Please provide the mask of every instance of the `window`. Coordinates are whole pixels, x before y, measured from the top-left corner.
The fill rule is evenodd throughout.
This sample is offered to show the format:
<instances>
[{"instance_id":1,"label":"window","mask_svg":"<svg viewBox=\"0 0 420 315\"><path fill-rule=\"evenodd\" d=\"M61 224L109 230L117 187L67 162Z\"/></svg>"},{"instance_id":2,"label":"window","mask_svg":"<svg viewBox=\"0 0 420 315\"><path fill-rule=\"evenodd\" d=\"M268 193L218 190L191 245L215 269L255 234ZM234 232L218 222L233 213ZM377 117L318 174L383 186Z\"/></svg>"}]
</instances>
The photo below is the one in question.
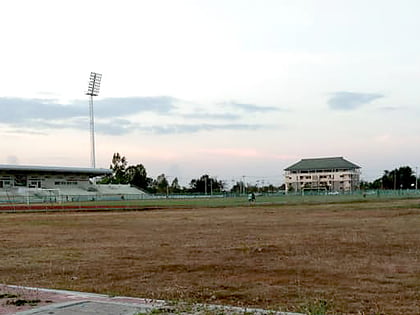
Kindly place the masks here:
<instances>
[{"instance_id":1,"label":"window","mask_svg":"<svg viewBox=\"0 0 420 315\"><path fill-rule=\"evenodd\" d=\"M41 181L39 180L31 180L29 183L29 188L41 188Z\"/></svg>"},{"instance_id":2,"label":"window","mask_svg":"<svg viewBox=\"0 0 420 315\"><path fill-rule=\"evenodd\" d=\"M16 186L20 186L22 187L27 186L27 176L23 174L17 174L15 175L14 184Z\"/></svg>"},{"instance_id":3,"label":"window","mask_svg":"<svg viewBox=\"0 0 420 315\"><path fill-rule=\"evenodd\" d=\"M0 180L0 188L11 187L11 181L9 180Z\"/></svg>"},{"instance_id":4,"label":"window","mask_svg":"<svg viewBox=\"0 0 420 315\"><path fill-rule=\"evenodd\" d=\"M57 181L53 183L56 185L77 185L77 181Z\"/></svg>"}]
</instances>

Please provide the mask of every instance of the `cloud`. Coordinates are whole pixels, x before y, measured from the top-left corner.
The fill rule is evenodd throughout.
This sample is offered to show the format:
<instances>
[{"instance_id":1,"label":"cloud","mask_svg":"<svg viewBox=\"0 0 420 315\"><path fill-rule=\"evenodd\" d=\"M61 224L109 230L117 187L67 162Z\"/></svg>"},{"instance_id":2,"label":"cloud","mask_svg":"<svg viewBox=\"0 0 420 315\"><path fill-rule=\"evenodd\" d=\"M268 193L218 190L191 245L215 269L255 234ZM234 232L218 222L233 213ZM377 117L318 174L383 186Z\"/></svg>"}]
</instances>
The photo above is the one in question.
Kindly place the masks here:
<instances>
[{"instance_id":1,"label":"cloud","mask_svg":"<svg viewBox=\"0 0 420 315\"><path fill-rule=\"evenodd\" d=\"M66 105L59 104L57 100L45 99L2 98L0 98L0 110L2 114L0 117L0 122L12 124L14 123L35 122L41 123L43 120L48 121L62 119L70 119L82 117L88 117L89 113L88 106L88 100L84 101L78 100ZM141 97L119 98L111 98L95 100L94 104L95 116L99 118L110 117L121 117L142 112L169 113L177 107L174 104L178 101L174 98L165 96L157 97Z\"/></svg>"},{"instance_id":2,"label":"cloud","mask_svg":"<svg viewBox=\"0 0 420 315\"><path fill-rule=\"evenodd\" d=\"M233 113L221 110L215 113L209 113L193 107L194 112L182 113L178 111L179 100L175 98L166 96L153 97L110 98L95 100L94 106L95 116L95 129L97 133L112 135L122 135L134 132L157 134L176 134L195 133L203 131L228 130L255 130L269 127L262 124L234 123L220 123L224 121L236 121L241 119L243 113ZM40 130L61 129L89 130L89 116L88 101L77 100L65 105L61 104L56 100L48 99L0 98L0 122L24 133L40 132ZM202 120L204 123L188 123L184 124L176 123L163 124L159 120L149 125L142 125L130 119L130 115L142 112L150 112L176 119L181 117L189 119ZM278 110L274 108L234 103L230 103L233 107L241 108L243 112L250 112ZM208 123L212 120L216 123Z\"/></svg>"},{"instance_id":3,"label":"cloud","mask_svg":"<svg viewBox=\"0 0 420 315\"><path fill-rule=\"evenodd\" d=\"M266 126L254 124L190 124L188 125L175 125L155 126L151 129L153 133L162 134L171 134L190 133L194 133L202 131L230 130L255 130L264 128Z\"/></svg>"},{"instance_id":4,"label":"cloud","mask_svg":"<svg viewBox=\"0 0 420 315\"><path fill-rule=\"evenodd\" d=\"M38 131L37 130L25 127L14 126L13 128L7 129L3 131L2 130L2 134L19 135L48 135L48 132Z\"/></svg>"},{"instance_id":5,"label":"cloud","mask_svg":"<svg viewBox=\"0 0 420 315\"><path fill-rule=\"evenodd\" d=\"M123 116L143 112L150 112L162 114L163 113L168 113L172 111L176 108L175 104L178 100L174 98L166 96L161 96L157 97L138 97L116 98L108 98L95 101L95 116L100 117L108 117Z\"/></svg>"},{"instance_id":6,"label":"cloud","mask_svg":"<svg viewBox=\"0 0 420 315\"><path fill-rule=\"evenodd\" d=\"M208 113L203 112L199 113L195 113L183 114L182 116L185 118L196 119L215 120L238 120L241 116L237 114L227 113Z\"/></svg>"},{"instance_id":7,"label":"cloud","mask_svg":"<svg viewBox=\"0 0 420 315\"><path fill-rule=\"evenodd\" d=\"M327 102L330 108L336 110L352 110L358 108L375 100L385 96L381 94L376 94L360 93L340 91L341 92L332 93L332 96Z\"/></svg>"},{"instance_id":8,"label":"cloud","mask_svg":"<svg viewBox=\"0 0 420 315\"><path fill-rule=\"evenodd\" d=\"M178 134L187 134L196 133L204 131L231 130L256 130L266 128L266 126L254 124L181 124L149 125L141 125L128 121L124 122L120 121L113 121L109 123L100 123L96 124L96 131L100 133L111 135L122 135L134 132L139 132L159 135Z\"/></svg>"},{"instance_id":9,"label":"cloud","mask_svg":"<svg viewBox=\"0 0 420 315\"><path fill-rule=\"evenodd\" d=\"M99 133L109 135L117 135L115 136L127 134L135 131L139 128L137 124L135 124L128 120L122 119L115 119L108 122L96 122L95 129L97 133Z\"/></svg>"},{"instance_id":10,"label":"cloud","mask_svg":"<svg viewBox=\"0 0 420 315\"><path fill-rule=\"evenodd\" d=\"M236 109L238 109L248 113L265 112L276 111L280 111L281 109L277 107L267 106L260 106L252 104L239 103L235 102L230 102L225 104Z\"/></svg>"},{"instance_id":11,"label":"cloud","mask_svg":"<svg viewBox=\"0 0 420 315\"><path fill-rule=\"evenodd\" d=\"M250 148L228 148L230 149L224 148L206 148L200 150L200 152L219 156L232 157L257 157L266 159L289 160L293 160L298 159L298 156L293 155L289 155L273 154L259 150L257 150Z\"/></svg>"},{"instance_id":12,"label":"cloud","mask_svg":"<svg viewBox=\"0 0 420 315\"><path fill-rule=\"evenodd\" d=\"M0 98L0 110L2 114L0 117L0 122L12 124L41 119L46 120L66 118L81 116L86 115L87 110L85 110L81 107L77 106L70 106L58 104L53 100L41 99L4 98Z\"/></svg>"}]
</instances>

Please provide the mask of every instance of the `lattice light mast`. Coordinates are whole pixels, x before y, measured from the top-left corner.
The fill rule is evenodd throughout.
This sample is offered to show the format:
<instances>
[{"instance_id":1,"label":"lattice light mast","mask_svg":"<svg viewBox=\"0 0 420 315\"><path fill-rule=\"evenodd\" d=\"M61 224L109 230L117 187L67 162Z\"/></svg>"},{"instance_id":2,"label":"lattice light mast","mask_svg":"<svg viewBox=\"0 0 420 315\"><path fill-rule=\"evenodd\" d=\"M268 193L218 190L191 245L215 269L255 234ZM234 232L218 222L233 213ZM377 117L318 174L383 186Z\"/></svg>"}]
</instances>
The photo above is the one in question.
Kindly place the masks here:
<instances>
[{"instance_id":1,"label":"lattice light mast","mask_svg":"<svg viewBox=\"0 0 420 315\"><path fill-rule=\"evenodd\" d=\"M90 122L90 127L91 149L91 164L92 168L96 168L95 145L95 136L94 119L93 100L93 96L98 96L99 94L101 80L102 74L92 72L91 71L89 84L87 93L85 94L90 96L89 100Z\"/></svg>"}]
</instances>

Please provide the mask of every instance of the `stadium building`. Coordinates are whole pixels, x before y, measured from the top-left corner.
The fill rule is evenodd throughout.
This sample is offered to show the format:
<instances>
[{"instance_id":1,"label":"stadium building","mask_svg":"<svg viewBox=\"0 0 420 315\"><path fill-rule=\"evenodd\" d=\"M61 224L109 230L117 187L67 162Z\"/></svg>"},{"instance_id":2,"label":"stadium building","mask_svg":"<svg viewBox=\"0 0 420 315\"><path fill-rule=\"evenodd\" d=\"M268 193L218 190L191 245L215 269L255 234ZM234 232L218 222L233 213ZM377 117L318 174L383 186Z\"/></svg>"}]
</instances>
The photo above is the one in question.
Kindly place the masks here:
<instances>
[{"instance_id":1,"label":"stadium building","mask_svg":"<svg viewBox=\"0 0 420 315\"><path fill-rule=\"evenodd\" d=\"M141 199L146 193L129 185L97 185L94 179L113 174L111 169L97 168L60 167L48 166L0 165L0 202L51 202L74 201L101 200L130 199Z\"/></svg>"},{"instance_id":2,"label":"stadium building","mask_svg":"<svg viewBox=\"0 0 420 315\"><path fill-rule=\"evenodd\" d=\"M341 157L330 157L326 158L319 158L303 159L285 169L285 185L286 191L322 190L332 192L350 192L359 188L360 180L360 166L357 165Z\"/></svg>"}]
</instances>

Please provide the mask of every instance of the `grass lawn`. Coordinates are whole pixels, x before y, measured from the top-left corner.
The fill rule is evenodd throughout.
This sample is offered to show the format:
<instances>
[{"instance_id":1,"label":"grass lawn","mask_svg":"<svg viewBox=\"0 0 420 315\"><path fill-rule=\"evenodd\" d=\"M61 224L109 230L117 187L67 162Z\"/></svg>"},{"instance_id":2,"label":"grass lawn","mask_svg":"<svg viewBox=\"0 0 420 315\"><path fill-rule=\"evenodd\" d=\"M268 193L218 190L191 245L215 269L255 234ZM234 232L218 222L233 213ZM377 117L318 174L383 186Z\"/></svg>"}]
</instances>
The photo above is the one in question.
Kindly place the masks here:
<instances>
[{"instance_id":1,"label":"grass lawn","mask_svg":"<svg viewBox=\"0 0 420 315\"><path fill-rule=\"evenodd\" d=\"M310 312L311 308L326 308L330 314L420 314L420 208L418 200L385 200L344 203L292 203L266 203L260 199L252 207L246 203L225 205L215 199L206 201L203 207L196 205L187 209L173 203L160 205L165 209L149 211L112 212L0 214L0 283L85 291L108 294L249 306L282 310Z\"/></svg>"}]
</instances>

